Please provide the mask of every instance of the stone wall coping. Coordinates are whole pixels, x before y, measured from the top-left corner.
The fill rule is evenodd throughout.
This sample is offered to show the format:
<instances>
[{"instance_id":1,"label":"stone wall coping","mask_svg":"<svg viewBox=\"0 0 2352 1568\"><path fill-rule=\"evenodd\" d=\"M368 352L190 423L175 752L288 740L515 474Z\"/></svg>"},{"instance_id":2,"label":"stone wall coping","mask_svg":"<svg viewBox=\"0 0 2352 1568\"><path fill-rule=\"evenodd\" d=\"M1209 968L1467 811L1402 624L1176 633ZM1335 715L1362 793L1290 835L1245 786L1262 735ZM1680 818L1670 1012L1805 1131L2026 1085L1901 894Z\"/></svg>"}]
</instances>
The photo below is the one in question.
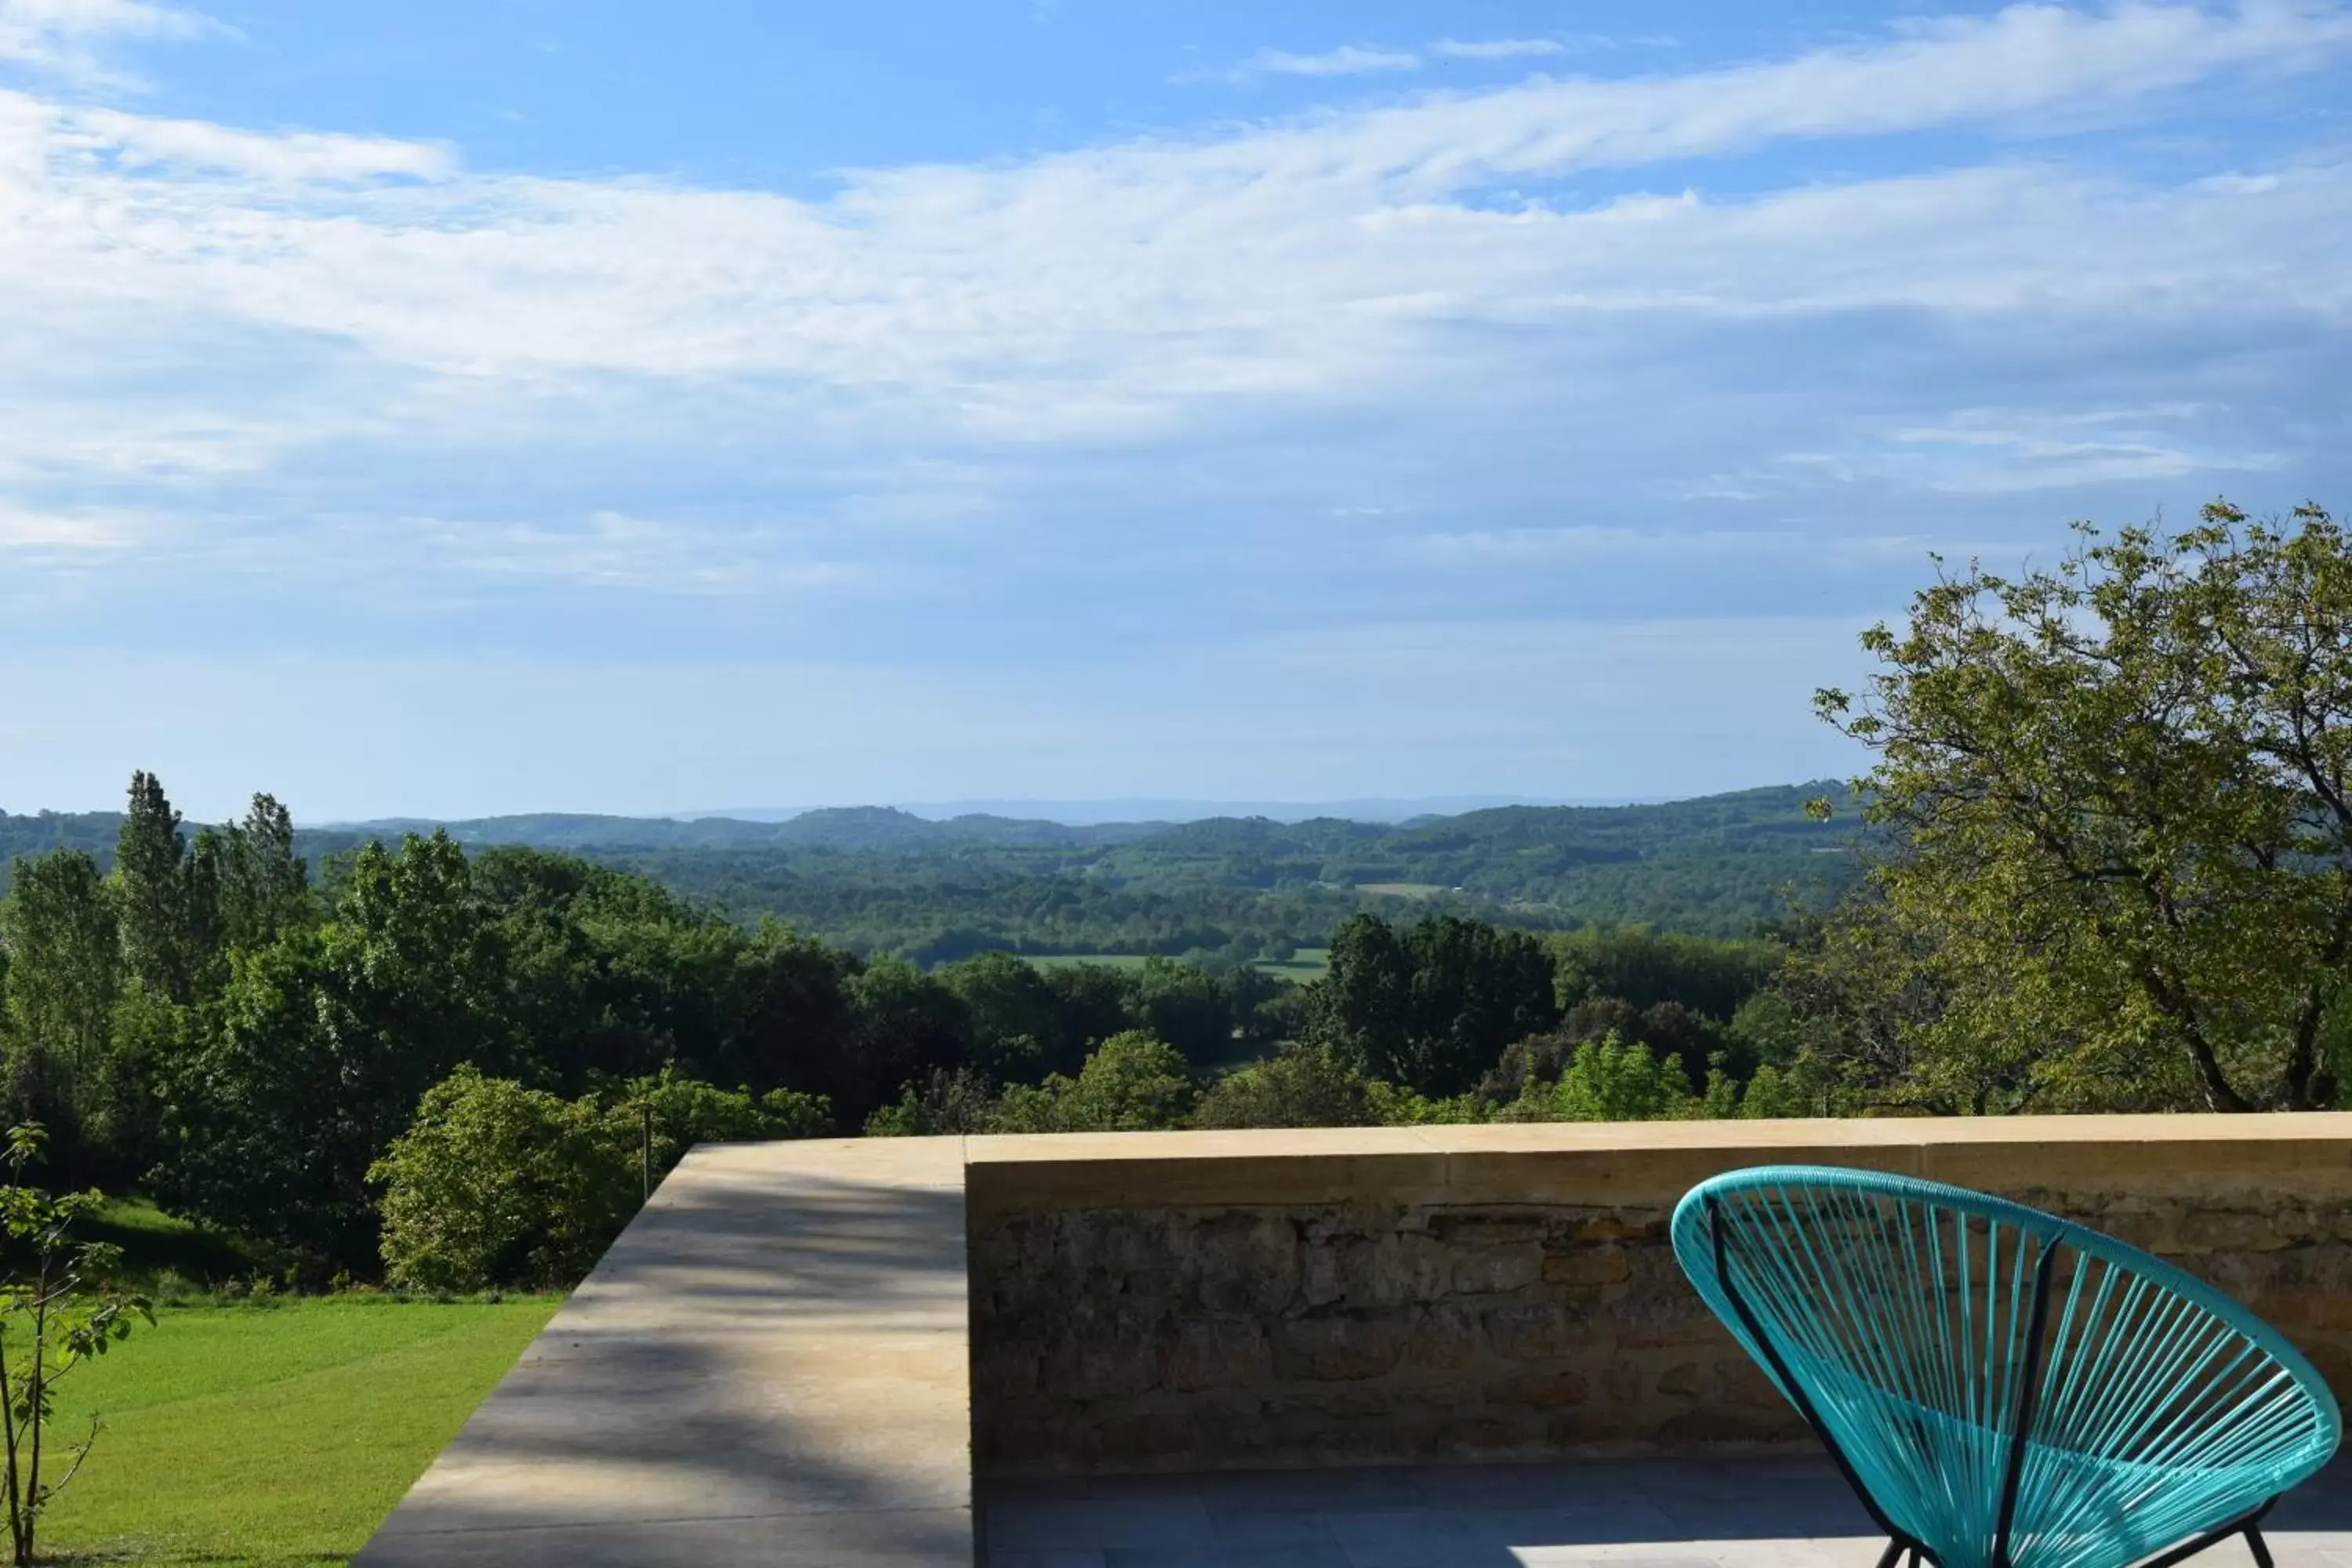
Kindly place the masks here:
<instances>
[{"instance_id":1,"label":"stone wall coping","mask_svg":"<svg viewBox=\"0 0 2352 1568\"><path fill-rule=\"evenodd\" d=\"M1428 1127L978 1136L963 1140L969 1201L976 1219L1013 1208L1235 1205L1354 1201L1376 1194L1463 1203L1669 1206L1696 1183L1723 1171L1769 1163L1850 1164L2018 1194L2098 1186L2128 1168L2131 1186L2147 1189L2150 1145L2180 1145L2185 1158L2167 1167L2185 1193L2261 1187L2292 1173L2298 1184L2352 1192L2352 1111L2267 1115L2141 1115L1506 1124Z\"/></svg>"},{"instance_id":2,"label":"stone wall coping","mask_svg":"<svg viewBox=\"0 0 2352 1568\"><path fill-rule=\"evenodd\" d=\"M1496 1123L1427 1126L982 1135L964 1139L967 1164L1093 1163L1147 1157L1168 1162L1286 1156L1293 1158L1447 1152L1598 1152L1664 1150L1882 1148L1958 1144L2136 1143L2175 1141L2265 1143L2341 1143L2352 1152L2352 1110L2237 1115L2187 1113L2021 1116Z\"/></svg>"}]
</instances>

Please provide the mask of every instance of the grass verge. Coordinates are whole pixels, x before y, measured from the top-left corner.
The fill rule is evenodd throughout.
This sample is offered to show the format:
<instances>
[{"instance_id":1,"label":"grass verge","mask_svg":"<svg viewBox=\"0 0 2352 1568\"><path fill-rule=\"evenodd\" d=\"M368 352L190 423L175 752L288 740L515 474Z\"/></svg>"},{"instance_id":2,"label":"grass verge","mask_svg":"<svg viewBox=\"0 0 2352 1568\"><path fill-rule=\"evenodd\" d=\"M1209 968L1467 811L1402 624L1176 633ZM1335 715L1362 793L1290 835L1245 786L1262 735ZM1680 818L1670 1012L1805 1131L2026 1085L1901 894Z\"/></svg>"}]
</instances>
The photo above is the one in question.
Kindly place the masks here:
<instances>
[{"instance_id":1,"label":"grass verge","mask_svg":"<svg viewBox=\"0 0 2352 1568\"><path fill-rule=\"evenodd\" d=\"M77 1561L224 1568L324 1568L343 1563L357 1550L556 1309L553 1297L452 1304L344 1296L167 1310L103 1358L73 1373L61 1389L58 1434L79 1433L94 1410L106 1423L87 1467L43 1521L44 1553Z\"/></svg>"}]
</instances>

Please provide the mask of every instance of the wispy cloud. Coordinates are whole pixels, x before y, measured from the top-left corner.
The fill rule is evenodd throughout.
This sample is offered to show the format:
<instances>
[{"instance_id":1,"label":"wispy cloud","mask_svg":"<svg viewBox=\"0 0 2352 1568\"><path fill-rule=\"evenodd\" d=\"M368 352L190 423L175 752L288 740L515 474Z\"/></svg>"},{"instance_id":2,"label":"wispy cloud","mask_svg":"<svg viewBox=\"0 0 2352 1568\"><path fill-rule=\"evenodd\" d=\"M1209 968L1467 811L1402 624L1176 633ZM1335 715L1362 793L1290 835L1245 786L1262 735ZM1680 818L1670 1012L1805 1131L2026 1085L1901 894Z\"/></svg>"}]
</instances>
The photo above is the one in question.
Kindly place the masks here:
<instances>
[{"instance_id":1,"label":"wispy cloud","mask_svg":"<svg viewBox=\"0 0 2352 1568\"><path fill-rule=\"evenodd\" d=\"M1445 57L1475 59L1492 59L1558 55L1566 51L1567 46L1559 40L1546 37L1529 37L1484 40L1444 39L1432 46L1433 52Z\"/></svg>"},{"instance_id":2,"label":"wispy cloud","mask_svg":"<svg viewBox=\"0 0 2352 1568\"><path fill-rule=\"evenodd\" d=\"M573 528L537 524L426 522L416 531L446 569L459 575L570 583L589 587L704 595L769 595L795 590L843 588L871 575L856 566L820 560L779 561L756 531L722 531L604 510Z\"/></svg>"},{"instance_id":3,"label":"wispy cloud","mask_svg":"<svg viewBox=\"0 0 2352 1568\"><path fill-rule=\"evenodd\" d=\"M0 0L0 62L27 67L85 85L126 88L137 86L136 79L110 68L100 56L100 46L112 40L188 38L228 30L214 20L193 11L144 0Z\"/></svg>"},{"instance_id":4,"label":"wispy cloud","mask_svg":"<svg viewBox=\"0 0 2352 1568\"><path fill-rule=\"evenodd\" d=\"M73 553L111 553L130 549L137 542L140 531L133 521L121 515L89 510L71 511L33 511L0 501L0 560L26 552Z\"/></svg>"},{"instance_id":5,"label":"wispy cloud","mask_svg":"<svg viewBox=\"0 0 2352 1568\"><path fill-rule=\"evenodd\" d=\"M2084 366L2164 378L2149 343L2169 332L2194 363L2230 336L2336 343L2352 325L2352 167L2317 158L2229 174L2130 174L2042 149L1906 173L1702 193L1688 161L1804 142L1990 124L2028 135L2039 115L2091 105L2122 117L2236 70L2323 70L2352 46L2352 21L2336 9L2134 5L2096 13L2037 6L1742 66L1589 81L1536 81L999 163L857 171L835 197L475 172L451 149L394 139L255 132L1 92L0 484L27 516L68 518L100 491L173 529L188 561L237 539L295 561L308 518L370 512L419 544L348 557L491 583L609 587L718 599L748 585L836 592L910 537L944 562L962 538L1018 516L1038 543L1028 571L1071 573L1105 516L1186 570L1223 570L1255 540L1198 546L1154 507L1296 516L1373 535L1452 533L1454 557L1507 580L1522 565L1649 547L1528 518L1536 454L1570 445L1643 501L1789 506L1847 481L1771 456L1819 450L1886 493L1997 494L1997 484L2181 479L2257 444L2144 425L2084 436L1955 424L1954 360L2077 334L2046 407L2112 403ZM1660 191L1599 202L1486 199L1526 183L1661 165ZM661 492L680 475L762 503L697 514ZM1390 455L1438 479L1410 495L1351 480ZM1226 492L1197 454L1224 443L1256 464ZM1859 379L1902 415L1831 418ZM1462 451L1493 439L1494 491ZM819 519L793 532L769 526L775 507ZM1728 377L1769 384L1717 409ZM1013 569L974 545L971 571ZM1969 441L1889 437L1959 428ZM1456 525L1443 504L1494 514Z\"/></svg>"},{"instance_id":6,"label":"wispy cloud","mask_svg":"<svg viewBox=\"0 0 2352 1568\"><path fill-rule=\"evenodd\" d=\"M53 146L62 154L78 151L125 172L243 177L267 183L293 184L446 177L456 170L453 157L440 146L399 139L299 132L253 132L198 121L152 118L110 110L78 109L60 113L54 121Z\"/></svg>"},{"instance_id":7,"label":"wispy cloud","mask_svg":"<svg viewBox=\"0 0 2352 1568\"><path fill-rule=\"evenodd\" d=\"M1235 67L1233 75L1243 78L1269 75L1309 77L1340 77L1373 73L1417 70L1423 63L1416 54L1400 50L1350 45L1317 54L1301 54L1275 49L1262 49Z\"/></svg>"}]
</instances>

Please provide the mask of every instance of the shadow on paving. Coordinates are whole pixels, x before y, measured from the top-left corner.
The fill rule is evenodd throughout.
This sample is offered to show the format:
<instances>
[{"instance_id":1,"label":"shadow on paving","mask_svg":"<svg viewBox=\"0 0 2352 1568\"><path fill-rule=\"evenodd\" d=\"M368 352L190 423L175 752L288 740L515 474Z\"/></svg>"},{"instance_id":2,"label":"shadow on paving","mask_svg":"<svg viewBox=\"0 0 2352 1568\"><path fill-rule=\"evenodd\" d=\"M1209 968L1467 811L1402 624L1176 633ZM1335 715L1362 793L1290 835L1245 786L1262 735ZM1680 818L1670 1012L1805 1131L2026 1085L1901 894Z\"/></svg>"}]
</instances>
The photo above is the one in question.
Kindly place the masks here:
<instances>
[{"instance_id":1,"label":"shadow on paving","mask_svg":"<svg viewBox=\"0 0 2352 1568\"><path fill-rule=\"evenodd\" d=\"M719 1160L664 1189L478 1411L436 1466L354 1561L355 1568L421 1568L425 1564L823 1563L970 1562L962 1194L959 1190L738 1170ZM921 1370L948 1352L954 1378L926 1402Z\"/></svg>"},{"instance_id":2,"label":"shadow on paving","mask_svg":"<svg viewBox=\"0 0 2352 1568\"><path fill-rule=\"evenodd\" d=\"M1703 1459L1597 1460L1531 1465L1425 1466L1181 1476L984 1481L980 1488L986 1568L1872 1568L1884 1542L1825 1458L1813 1451ZM2269 1526L2283 1565L2316 1549L2334 1563L2351 1542L2352 1469L2341 1462L2283 1502ZM2245 1568L2252 1559L2242 1543L2224 1542L2206 1559L2217 1568Z\"/></svg>"}]
</instances>

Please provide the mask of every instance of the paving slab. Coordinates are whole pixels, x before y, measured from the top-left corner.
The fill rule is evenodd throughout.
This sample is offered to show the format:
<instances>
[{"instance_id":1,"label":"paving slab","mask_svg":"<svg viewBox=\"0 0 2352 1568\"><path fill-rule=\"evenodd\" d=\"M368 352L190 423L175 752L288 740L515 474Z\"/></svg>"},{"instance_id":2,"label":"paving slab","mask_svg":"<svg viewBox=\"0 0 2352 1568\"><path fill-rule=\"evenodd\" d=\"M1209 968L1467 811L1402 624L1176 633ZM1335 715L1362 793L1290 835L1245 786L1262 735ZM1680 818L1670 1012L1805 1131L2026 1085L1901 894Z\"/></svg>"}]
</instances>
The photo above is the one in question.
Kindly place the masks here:
<instances>
[{"instance_id":1,"label":"paving slab","mask_svg":"<svg viewBox=\"0 0 2352 1568\"><path fill-rule=\"evenodd\" d=\"M1824 1456L1791 1453L1691 1459L1574 1460L1553 1464L1402 1467L980 1483L986 1568L1874 1568L1885 1543ZM2282 1502L2265 1533L2279 1568L2352 1568L2352 1462L2341 1461ZM2250 1553L2233 1540L2194 1561L2216 1568L2253 1568Z\"/></svg>"},{"instance_id":2,"label":"paving slab","mask_svg":"<svg viewBox=\"0 0 2352 1568\"><path fill-rule=\"evenodd\" d=\"M744 1564L862 1568L866 1564L970 1565L973 1561L963 1163L960 1139L835 1141L704 1146L689 1154L361 1552L354 1568Z\"/></svg>"}]
</instances>

